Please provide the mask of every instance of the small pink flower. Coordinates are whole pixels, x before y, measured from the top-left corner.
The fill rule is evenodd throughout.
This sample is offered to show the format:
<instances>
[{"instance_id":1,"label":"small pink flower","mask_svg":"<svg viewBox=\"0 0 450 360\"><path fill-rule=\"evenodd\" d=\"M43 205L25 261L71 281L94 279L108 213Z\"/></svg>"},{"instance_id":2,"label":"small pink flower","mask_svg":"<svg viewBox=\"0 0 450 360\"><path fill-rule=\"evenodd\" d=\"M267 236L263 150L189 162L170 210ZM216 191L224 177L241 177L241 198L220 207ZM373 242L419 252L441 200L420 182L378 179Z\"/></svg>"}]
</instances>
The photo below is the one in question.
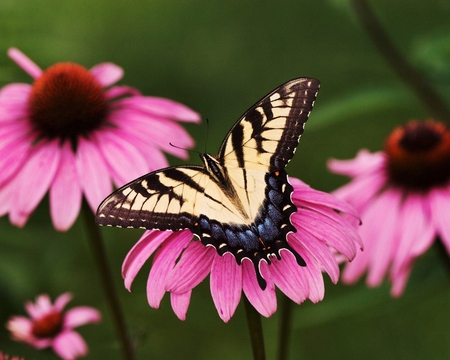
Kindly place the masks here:
<instances>
[{"instance_id":1,"label":"small pink flower","mask_svg":"<svg viewBox=\"0 0 450 360\"><path fill-rule=\"evenodd\" d=\"M3 353L0 349L0 360L24 360L24 358L23 357L13 356L11 357L10 355Z\"/></svg>"},{"instance_id":2,"label":"small pink flower","mask_svg":"<svg viewBox=\"0 0 450 360\"><path fill-rule=\"evenodd\" d=\"M259 285L253 263L245 257L239 266L234 256L229 253L220 256L214 247L204 245L188 230L175 232L152 230L146 232L130 251L123 263L122 270L125 286L129 291L135 277L143 265L155 251L155 254L147 285L147 297L151 307L158 308L166 291L170 292L173 311L181 320L185 319L193 289L210 274L210 287L213 300L220 317L225 323L232 317L240 300L242 291L254 307L264 316L268 317L276 311L277 306L275 286L298 304L309 298L313 303L322 300L324 293L322 271L327 272L334 283L338 282L339 270L334 251L339 252L349 259L353 259L361 242L355 228L355 222L350 220L359 219L353 208L329 194L314 190L296 178L289 178L294 188L292 199L298 210L292 215L291 219L298 232L287 235L291 251L285 248L281 250L281 259L271 258L270 265L265 261L261 261L261 273L267 284L263 291ZM299 266L293 251L305 260L306 266Z\"/></svg>"},{"instance_id":3,"label":"small pink flower","mask_svg":"<svg viewBox=\"0 0 450 360\"><path fill-rule=\"evenodd\" d=\"M40 349L51 347L59 357L65 360L73 360L88 353L87 345L81 336L73 330L76 327L90 323L98 323L101 319L101 315L96 309L84 306L73 308L65 312L62 311L72 297L69 293L64 293L57 298L53 305L48 295L42 295L38 296L35 303L30 302L26 303L26 309L30 317L16 316L11 317L6 326L10 332L13 340L26 343L33 347Z\"/></svg>"},{"instance_id":4,"label":"small pink flower","mask_svg":"<svg viewBox=\"0 0 450 360\"><path fill-rule=\"evenodd\" d=\"M400 296L403 292L412 269L414 260L425 252L438 236L450 253L450 219L448 215L450 207L450 130L442 123L429 120L424 122L412 121L404 126L396 128L387 140L384 152L371 153L362 149L354 160L332 160L328 163L331 171L352 177L353 181L334 192L335 195L347 201L355 207L362 217L362 224L360 234L364 244L364 252L357 256L355 260L347 265L343 274L343 280L348 283L356 282L367 270L367 286L374 287L380 285L384 277L388 275L392 285L391 295Z\"/></svg>"},{"instance_id":5,"label":"small pink flower","mask_svg":"<svg viewBox=\"0 0 450 360\"><path fill-rule=\"evenodd\" d=\"M194 145L192 138L176 121L197 122L201 119L197 113L178 103L164 98L142 96L138 90L125 86L111 86L123 77L123 69L111 63L102 63L88 70L78 64L68 63L58 63L43 71L19 50L12 48L7 53L19 66L35 79L33 85L14 83L0 89L0 216L9 213L10 222L22 227L49 189L51 219L57 230L64 231L71 227L78 215L83 194L94 211L103 198L112 191L112 184L121 185L145 173L169 165L162 151L187 159L186 149ZM177 147L170 146L168 138L177 138Z\"/></svg>"}]
</instances>

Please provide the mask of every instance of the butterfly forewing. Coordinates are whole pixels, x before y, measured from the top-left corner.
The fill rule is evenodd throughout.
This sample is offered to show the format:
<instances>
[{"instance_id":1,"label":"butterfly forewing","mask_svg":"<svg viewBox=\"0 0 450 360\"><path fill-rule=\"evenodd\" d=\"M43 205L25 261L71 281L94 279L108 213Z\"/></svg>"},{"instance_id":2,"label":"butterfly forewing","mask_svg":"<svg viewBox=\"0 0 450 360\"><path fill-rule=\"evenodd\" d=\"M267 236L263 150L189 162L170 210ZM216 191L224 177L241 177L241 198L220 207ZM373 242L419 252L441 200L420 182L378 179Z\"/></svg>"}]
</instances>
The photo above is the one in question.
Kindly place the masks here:
<instances>
[{"instance_id":1,"label":"butterfly forewing","mask_svg":"<svg viewBox=\"0 0 450 360\"><path fill-rule=\"evenodd\" d=\"M100 205L97 211L96 221L100 225L124 227L169 230L178 230L190 227L196 219L196 214L200 213L204 195L204 191L209 182L209 177L204 168L197 166L179 166L159 170L148 174L125 185L106 198Z\"/></svg>"},{"instance_id":2,"label":"butterfly forewing","mask_svg":"<svg viewBox=\"0 0 450 360\"><path fill-rule=\"evenodd\" d=\"M225 167L237 167L249 169L257 169L264 172L271 171L277 171L283 169L293 156L298 145L299 138L303 132L305 124L313 107L320 84L318 80L310 78L299 78L287 82L266 96L249 109L235 124L226 137L219 152L219 159L222 159Z\"/></svg>"}]
</instances>

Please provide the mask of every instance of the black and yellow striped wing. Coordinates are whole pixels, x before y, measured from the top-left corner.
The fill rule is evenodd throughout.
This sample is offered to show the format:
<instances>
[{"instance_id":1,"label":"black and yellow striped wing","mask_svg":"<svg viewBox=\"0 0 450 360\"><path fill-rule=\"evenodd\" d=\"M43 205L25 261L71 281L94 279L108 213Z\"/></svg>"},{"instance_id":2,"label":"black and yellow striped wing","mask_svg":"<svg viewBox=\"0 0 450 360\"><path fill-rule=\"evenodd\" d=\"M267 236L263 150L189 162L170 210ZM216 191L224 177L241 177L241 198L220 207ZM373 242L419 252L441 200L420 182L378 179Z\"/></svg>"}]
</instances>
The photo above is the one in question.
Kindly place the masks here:
<instances>
[{"instance_id":1,"label":"black and yellow striped wing","mask_svg":"<svg viewBox=\"0 0 450 360\"><path fill-rule=\"evenodd\" d=\"M259 272L259 264L262 259L270 263L270 255L279 256L279 250L283 248L291 250L301 265L304 261L290 248L286 240L288 232L296 232L290 221L290 216L297 210L291 199L292 187L289 183L284 168L294 155L298 142L314 103L319 87L319 81L311 78L298 78L285 83L264 97L248 110L234 125L221 145L217 158L206 154L200 155L205 166L182 166L170 167L147 174L120 188L105 199L99 207L96 218L98 225L167 230L190 229L206 245L213 245L221 255L227 252L232 253L240 264L244 257L253 260L261 287L265 288L265 282Z\"/></svg>"}]
</instances>

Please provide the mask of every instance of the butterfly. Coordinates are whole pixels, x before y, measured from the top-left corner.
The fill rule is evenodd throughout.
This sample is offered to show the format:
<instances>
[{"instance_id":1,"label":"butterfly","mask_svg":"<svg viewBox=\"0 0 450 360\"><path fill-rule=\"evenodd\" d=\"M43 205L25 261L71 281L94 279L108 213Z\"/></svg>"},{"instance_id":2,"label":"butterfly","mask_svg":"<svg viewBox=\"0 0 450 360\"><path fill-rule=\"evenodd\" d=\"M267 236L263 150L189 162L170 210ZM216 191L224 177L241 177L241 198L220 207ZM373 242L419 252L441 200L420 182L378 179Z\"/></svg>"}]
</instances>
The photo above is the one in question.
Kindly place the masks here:
<instances>
[{"instance_id":1,"label":"butterfly","mask_svg":"<svg viewBox=\"0 0 450 360\"><path fill-rule=\"evenodd\" d=\"M280 252L284 248L292 253L300 266L306 266L305 260L288 245L287 234L297 231L289 218L297 210L291 199L293 188L289 182L285 167L294 154L319 90L320 82L313 78L297 78L283 84L264 97L249 109L233 126L221 144L218 155L214 157L207 153L200 154L204 166L186 165L169 167L149 173L121 187L106 198L99 206L96 216L97 225L178 231L187 228L206 246L213 246L220 255L231 253L240 265L245 258L253 262L259 286L264 290L267 284L261 273L261 262L271 263L271 257L281 259Z\"/></svg>"}]
</instances>

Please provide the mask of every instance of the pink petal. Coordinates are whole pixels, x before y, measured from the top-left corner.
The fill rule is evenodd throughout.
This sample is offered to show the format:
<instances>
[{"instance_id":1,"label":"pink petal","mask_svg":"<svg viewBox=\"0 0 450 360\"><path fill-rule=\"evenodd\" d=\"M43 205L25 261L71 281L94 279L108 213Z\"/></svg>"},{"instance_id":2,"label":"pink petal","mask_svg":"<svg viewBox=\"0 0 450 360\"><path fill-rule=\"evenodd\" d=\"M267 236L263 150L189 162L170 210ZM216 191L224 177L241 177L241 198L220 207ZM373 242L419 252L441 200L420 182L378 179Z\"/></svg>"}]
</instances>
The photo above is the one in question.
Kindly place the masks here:
<instances>
[{"instance_id":1,"label":"pink petal","mask_svg":"<svg viewBox=\"0 0 450 360\"><path fill-rule=\"evenodd\" d=\"M174 312L177 316L182 321L186 320L186 315L190 302L191 295L192 291L187 291L189 292L181 293L171 293L170 296L172 308Z\"/></svg>"},{"instance_id":2,"label":"pink petal","mask_svg":"<svg viewBox=\"0 0 450 360\"><path fill-rule=\"evenodd\" d=\"M23 124L17 123L12 126L8 126L8 129L2 128L0 138L0 184L2 184L18 173L23 166L32 148L30 139L23 137L21 133L23 130Z\"/></svg>"},{"instance_id":3,"label":"pink petal","mask_svg":"<svg viewBox=\"0 0 450 360\"><path fill-rule=\"evenodd\" d=\"M309 286L308 281L304 278L301 267L298 264L293 254L287 250L283 250L281 253L281 261L275 258L271 259L272 263L270 266L270 270L275 284L281 291L293 301L299 304L309 297Z\"/></svg>"},{"instance_id":4,"label":"pink petal","mask_svg":"<svg viewBox=\"0 0 450 360\"><path fill-rule=\"evenodd\" d=\"M23 226L27 220L29 216L37 206L42 199L49 188L54 176L60 160L60 151L56 140L48 143L44 143L36 146L18 175L15 180L16 190L14 196L14 203L10 213L10 220L14 225Z\"/></svg>"},{"instance_id":5,"label":"pink petal","mask_svg":"<svg viewBox=\"0 0 450 360\"><path fill-rule=\"evenodd\" d=\"M137 136L128 132L125 130L120 128L116 128L115 133L118 137L123 139L123 142L127 142L132 144L143 155L146 160L146 164L145 168L147 168L149 172L152 171L167 167L169 164L165 156L161 150L151 142L141 136ZM144 155L151 154L151 156L147 157Z\"/></svg>"},{"instance_id":6,"label":"pink petal","mask_svg":"<svg viewBox=\"0 0 450 360\"><path fill-rule=\"evenodd\" d=\"M60 231L66 231L71 227L77 218L81 207L82 199L82 193L76 169L76 164L75 157L68 142L61 147L61 160L50 190L49 198L50 202L50 211L53 224L56 229Z\"/></svg>"},{"instance_id":7,"label":"pink petal","mask_svg":"<svg viewBox=\"0 0 450 360\"><path fill-rule=\"evenodd\" d=\"M147 296L150 307L158 308L166 290L166 283L171 271L184 248L186 248L191 242L193 235L189 230L187 230L172 233L170 237L164 242L155 255L148 279L147 286Z\"/></svg>"},{"instance_id":8,"label":"pink petal","mask_svg":"<svg viewBox=\"0 0 450 360\"><path fill-rule=\"evenodd\" d=\"M356 254L355 236L350 232L348 228L343 227L340 225L323 216L318 216L310 211L306 211L300 207L294 215L291 218L293 224L297 229L299 233L307 232L308 233L324 243L330 246L347 257L349 259L353 259Z\"/></svg>"},{"instance_id":9,"label":"pink petal","mask_svg":"<svg viewBox=\"0 0 450 360\"><path fill-rule=\"evenodd\" d=\"M378 169L383 165L385 161L385 157L384 153L380 152L372 153L364 149L360 150L355 158L350 160L342 160L330 159L327 164L328 169L333 172L338 174L345 175L352 177L366 173Z\"/></svg>"},{"instance_id":10,"label":"pink petal","mask_svg":"<svg viewBox=\"0 0 450 360\"><path fill-rule=\"evenodd\" d=\"M325 291L323 276L319 265L311 253L307 250L301 245L296 248L299 255L304 259L307 264L307 266L300 269L305 279L308 283L309 293L309 298L313 303L317 303L323 299Z\"/></svg>"},{"instance_id":11,"label":"pink petal","mask_svg":"<svg viewBox=\"0 0 450 360\"><path fill-rule=\"evenodd\" d=\"M122 85L118 86L115 86L111 88L105 90L105 94L106 98L110 100L121 97L128 96L136 96L140 95L140 91L136 89L128 86ZM117 106L116 103L112 103L111 105L113 108Z\"/></svg>"},{"instance_id":12,"label":"pink petal","mask_svg":"<svg viewBox=\"0 0 450 360\"><path fill-rule=\"evenodd\" d=\"M54 307L54 309L59 310L57 311L62 312L65 307L72 299L73 298L71 293L67 292L62 294L55 300Z\"/></svg>"},{"instance_id":13,"label":"pink petal","mask_svg":"<svg viewBox=\"0 0 450 360\"><path fill-rule=\"evenodd\" d=\"M122 265L122 276L124 279L125 288L131 291L131 286L137 274L144 264L158 247L174 233L168 231L150 230L151 231L146 231L136 244L132 248L128 253Z\"/></svg>"},{"instance_id":14,"label":"pink petal","mask_svg":"<svg viewBox=\"0 0 450 360\"><path fill-rule=\"evenodd\" d=\"M337 283L340 274L338 263L335 256L327 245L306 232L301 233L301 235L297 233L291 233L288 238L289 243L298 253L303 250L309 252L314 258L317 263L321 266L323 271L327 272L331 279L333 283Z\"/></svg>"},{"instance_id":15,"label":"pink petal","mask_svg":"<svg viewBox=\"0 0 450 360\"><path fill-rule=\"evenodd\" d=\"M42 294L37 297L35 303L28 301L25 305L25 307L28 313L33 319L37 319L45 315L49 312L53 310L53 306L51 302L50 297L46 294Z\"/></svg>"},{"instance_id":16,"label":"pink petal","mask_svg":"<svg viewBox=\"0 0 450 360\"><path fill-rule=\"evenodd\" d=\"M105 87L107 87L115 83L120 80L124 76L124 72L122 68L112 63L101 63L91 68L90 71L95 78Z\"/></svg>"},{"instance_id":17,"label":"pink petal","mask_svg":"<svg viewBox=\"0 0 450 360\"><path fill-rule=\"evenodd\" d=\"M32 330L33 322L29 319L25 317L21 316L13 316L7 321L6 327L10 332L13 339L17 341L29 342L32 337Z\"/></svg>"},{"instance_id":18,"label":"pink petal","mask_svg":"<svg viewBox=\"0 0 450 360\"><path fill-rule=\"evenodd\" d=\"M95 212L98 206L104 198L112 192L112 186L108 169L103 158L101 157L99 149L93 142L80 138L78 144L76 162L78 176L82 190L92 210Z\"/></svg>"},{"instance_id":19,"label":"pink petal","mask_svg":"<svg viewBox=\"0 0 450 360\"><path fill-rule=\"evenodd\" d=\"M330 194L309 188L301 188L295 187L299 180L294 178L290 178L290 182L294 187L294 192L292 198L294 203L299 202L303 202L320 205L349 214L359 219L359 215L354 208L354 207L347 203Z\"/></svg>"},{"instance_id":20,"label":"pink petal","mask_svg":"<svg viewBox=\"0 0 450 360\"><path fill-rule=\"evenodd\" d=\"M210 273L214 256L216 250L212 247L206 247L199 241L195 241L190 243L189 247L186 248L178 262L173 269L167 281L166 290L177 293L184 293L192 289L205 279L206 276Z\"/></svg>"},{"instance_id":21,"label":"pink petal","mask_svg":"<svg viewBox=\"0 0 450 360\"><path fill-rule=\"evenodd\" d=\"M65 313L64 320L64 327L71 329L83 325L90 323L98 323L101 319L101 313L97 310L91 307L83 306L79 306L81 307L76 307L69 310Z\"/></svg>"},{"instance_id":22,"label":"pink petal","mask_svg":"<svg viewBox=\"0 0 450 360\"><path fill-rule=\"evenodd\" d=\"M71 331L65 331L56 337L53 342L53 349L58 356L65 360L74 360L78 357L82 356L86 356L88 352L87 346L84 340L77 332Z\"/></svg>"},{"instance_id":23,"label":"pink petal","mask_svg":"<svg viewBox=\"0 0 450 360\"><path fill-rule=\"evenodd\" d=\"M396 250L393 265L393 274L405 264L409 264L412 260L421 255L432 245L435 237L435 230L431 218L425 217L424 204L425 200L422 195L417 195L411 194L404 199L399 212L400 217L397 222L397 227L403 230L399 232L398 246Z\"/></svg>"},{"instance_id":24,"label":"pink petal","mask_svg":"<svg viewBox=\"0 0 450 360\"><path fill-rule=\"evenodd\" d=\"M11 112L15 117L19 114L27 114L28 110L28 102L29 96L31 92L32 86L28 84L20 83L14 83L6 85L0 89L0 111L2 111L2 118L0 118L0 123L5 121L3 117L8 114L6 112Z\"/></svg>"},{"instance_id":25,"label":"pink petal","mask_svg":"<svg viewBox=\"0 0 450 360\"><path fill-rule=\"evenodd\" d=\"M450 223L448 215L449 210L450 206L450 187L440 189L435 189L431 191L430 196L430 206L432 210L432 215L433 223L437 231L440 236L443 243L450 255Z\"/></svg>"},{"instance_id":26,"label":"pink petal","mask_svg":"<svg viewBox=\"0 0 450 360\"><path fill-rule=\"evenodd\" d=\"M353 205L358 212L360 212L368 206L370 206L372 200L386 184L387 180L384 172L380 171L381 172L374 172L366 175L362 175L356 178L349 183L336 190L331 193L335 196L348 202Z\"/></svg>"},{"instance_id":27,"label":"pink petal","mask_svg":"<svg viewBox=\"0 0 450 360\"><path fill-rule=\"evenodd\" d=\"M126 98L121 101L121 105L125 107L132 107L135 109L163 118L174 119L187 122L200 122L201 119L199 114L182 104L169 99L158 97L142 96L138 97L134 97Z\"/></svg>"},{"instance_id":28,"label":"pink petal","mask_svg":"<svg viewBox=\"0 0 450 360\"><path fill-rule=\"evenodd\" d=\"M128 132L160 148L168 153L186 160L188 156L186 149L193 147L195 143L192 138L184 128L180 124L168 119L159 118L134 111L122 111L111 114L110 119ZM176 147L169 144L173 143Z\"/></svg>"},{"instance_id":29,"label":"pink petal","mask_svg":"<svg viewBox=\"0 0 450 360\"><path fill-rule=\"evenodd\" d=\"M216 253L211 268L210 285L211 293L213 300L219 315L225 323L229 321L233 315L240 301L242 289L242 268L237 263L233 255L227 253L222 256Z\"/></svg>"},{"instance_id":30,"label":"pink petal","mask_svg":"<svg viewBox=\"0 0 450 360\"><path fill-rule=\"evenodd\" d=\"M8 56L18 65L26 72L32 77L36 79L42 75L42 70L31 60L19 50L16 48L9 48L7 52Z\"/></svg>"},{"instance_id":31,"label":"pink petal","mask_svg":"<svg viewBox=\"0 0 450 360\"><path fill-rule=\"evenodd\" d=\"M266 317L269 317L276 312L277 305L275 289L272 277L269 268L265 261L261 261L260 268L261 272L264 278L267 282L267 286L265 290L261 290L256 277L256 273L252 262L246 259L242 261L243 286L244 294L255 309L262 315Z\"/></svg>"},{"instance_id":32,"label":"pink petal","mask_svg":"<svg viewBox=\"0 0 450 360\"><path fill-rule=\"evenodd\" d=\"M113 131L103 132L97 134L99 148L108 165L114 183L120 186L143 175L149 171L147 161L141 153L133 144L126 141L118 136ZM150 158L153 154L146 154Z\"/></svg>"}]
</instances>

